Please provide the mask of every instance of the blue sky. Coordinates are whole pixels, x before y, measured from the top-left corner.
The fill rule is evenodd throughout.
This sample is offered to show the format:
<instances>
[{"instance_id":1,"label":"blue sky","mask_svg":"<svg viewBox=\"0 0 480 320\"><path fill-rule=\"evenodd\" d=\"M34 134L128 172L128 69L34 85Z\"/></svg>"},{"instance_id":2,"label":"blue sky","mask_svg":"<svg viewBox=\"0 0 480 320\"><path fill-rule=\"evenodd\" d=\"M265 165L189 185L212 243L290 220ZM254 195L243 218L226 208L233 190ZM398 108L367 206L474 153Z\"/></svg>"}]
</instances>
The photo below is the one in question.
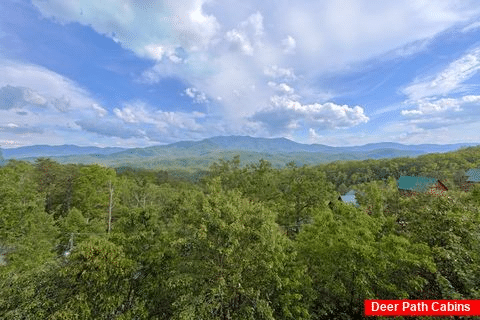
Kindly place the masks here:
<instances>
[{"instance_id":1,"label":"blue sky","mask_svg":"<svg viewBox=\"0 0 480 320\"><path fill-rule=\"evenodd\" d=\"M454 0L381 0L256 1L210 0L161 1L147 0L5 0L0 2L0 147L5 148L39 144L61 145L142 147L223 135L248 135L256 137L285 137L297 142L345 146L387 141L409 144L480 142L480 1Z\"/></svg>"}]
</instances>

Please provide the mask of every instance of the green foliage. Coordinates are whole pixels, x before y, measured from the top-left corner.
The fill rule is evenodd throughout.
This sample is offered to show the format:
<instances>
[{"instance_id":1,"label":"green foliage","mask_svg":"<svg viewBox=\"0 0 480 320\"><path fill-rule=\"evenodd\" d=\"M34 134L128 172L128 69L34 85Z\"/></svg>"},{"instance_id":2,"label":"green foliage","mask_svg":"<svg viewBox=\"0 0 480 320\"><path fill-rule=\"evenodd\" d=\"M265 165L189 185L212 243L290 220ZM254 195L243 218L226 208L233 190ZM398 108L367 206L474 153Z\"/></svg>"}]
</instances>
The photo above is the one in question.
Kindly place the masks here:
<instances>
[{"instance_id":1,"label":"green foliage","mask_svg":"<svg viewBox=\"0 0 480 320\"><path fill-rule=\"evenodd\" d=\"M381 229L381 222L350 205L339 203L333 212L329 210L323 210L315 218L315 222L311 225L306 226L297 239L297 244L301 259L307 264L309 273L313 281L313 287L316 293L312 314L314 318L337 319L343 319L342 314L357 317L362 314L363 299L381 298L386 299L407 298L410 291L419 290L426 281L415 275L415 271L422 267L434 271L434 266L428 254L428 247L421 245L414 245L405 238L389 234L378 239L377 235Z\"/></svg>"},{"instance_id":2,"label":"green foliage","mask_svg":"<svg viewBox=\"0 0 480 320\"><path fill-rule=\"evenodd\" d=\"M116 174L114 169L102 167L98 165L91 165L87 166L79 167L79 176L74 181L72 206L80 210L87 219L96 219L105 220L108 212L109 198L109 185L110 181L114 186L116 182Z\"/></svg>"},{"instance_id":3,"label":"green foliage","mask_svg":"<svg viewBox=\"0 0 480 320\"><path fill-rule=\"evenodd\" d=\"M6 252L7 267L0 269L1 273L13 270L19 271L27 270L41 264L49 259L53 255L53 251L50 246L54 241L57 230L54 225L53 218L43 211L43 205L42 196L36 193L36 185L34 179L33 167L29 164L23 162L11 161L7 166L0 168L0 243L2 247L6 248Z\"/></svg>"},{"instance_id":4,"label":"green foliage","mask_svg":"<svg viewBox=\"0 0 480 320\"><path fill-rule=\"evenodd\" d=\"M72 199L73 195L74 181L78 175L78 167L74 165L69 165L63 166L52 160L45 158L38 158L35 162L35 179L38 184L38 189L40 193L45 194L45 211L48 213L53 213L56 217L66 215L72 206Z\"/></svg>"},{"instance_id":5,"label":"green foliage","mask_svg":"<svg viewBox=\"0 0 480 320\"><path fill-rule=\"evenodd\" d=\"M317 169L309 167L303 167L299 168L291 167L281 171L277 176L278 181L277 185L280 193L273 206L278 213L277 222L286 228L288 234L292 236L299 232L300 228L303 224L310 223L312 219L312 210L319 208L325 208L326 201L331 198L334 192L333 185L326 181L325 174Z\"/></svg>"},{"instance_id":6,"label":"green foliage","mask_svg":"<svg viewBox=\"0 0 480 320\"><path fill-rule=\"evenodd\" d=\"M5 318L14 318L20 316L31 319L146 319L146 312L143 306L144 302L137 299L135 295L136 285L134 275L134 262L125 257L122 248L105 239L92 237L75 247L70 256L57 263L52 263L32 272L24 274L18 279L10 280L10 284L7 288L11 295L4 301Z\"/></svg>"},{"instance_id":7,"label":"green foliage","mask_svg":"<svg viewBox=\"0 0 480 320\"><path fill-rule=\"evenodd\" d=\"M289 261L286 252L291 245L288 239L279 230L274 213L259 204L254 204L242 198L238 192L231 191L226 193L221 192L218 178L208 186L209 196L196 196L194 203L182 209L183 213L178 219L180 229L176 230L176 240L173 244L178 254L175 265L175 272L169 280L169 287L179 292L174 304L175 308L174 319L190 318L194 316L213 319L231 318L236 319L273 319L278 317L286 319L305 318L308 312L301 305L302 294L291 294L301 289L301 279L291 269L285 269L285 263ZM290 292L286 292L284 288L291 288Z\"/></svg>"},{"instance_id":8,"label":"green foliage","mask_svg":"<svg viewBox=\"0 0 480 320\"><path fill-rule=\"evenodd\" d=\"M480 295L480 185L467 192L460 189L466 170L480 165L478 147L452 153L423 156L415 159L371 160L359 162L339 162L313 167L300 167L291 161L281 170L267 157L254 163L244 163L244 152L230 160L221 160L212 165L208 174L183 171L131 169L125 168L115 170L97 165L62 165L48 159L38 159L34 165L19 161L11 161L0 169L0 251L4 258L0 262L0 319L351 319L363 317L363 300L367 298L392 299L440 299L455 298L478 299ZM405 174L430 176L445 180L450 189L444 197L421 194L409 198L401 196L397 189L396 178ZM358 208L336 200L339 192L344 193L352 188L357 191ZM112 215L112 230L107 233L106 224L110 208Z\"/></svg>"},{"instance_id":9,"label":"green foliage","mask_svg":"<svg viewBox=\"0 0 480 320\"><path fill-rule=\"evenodd\" d=\"M467 207L459 205L458 200L446 197L434 197L426 195L422 195L414 198L405 200L401 214L402 219L405 223L405 234L413 241L428 244L432 251L438 270L436 277L430 279L433 293L444 298L467 297L478 297L477 289L480 284L478 280L480 276L480 236L478 208L475 213Z\"/></svg>"}]
</instances>

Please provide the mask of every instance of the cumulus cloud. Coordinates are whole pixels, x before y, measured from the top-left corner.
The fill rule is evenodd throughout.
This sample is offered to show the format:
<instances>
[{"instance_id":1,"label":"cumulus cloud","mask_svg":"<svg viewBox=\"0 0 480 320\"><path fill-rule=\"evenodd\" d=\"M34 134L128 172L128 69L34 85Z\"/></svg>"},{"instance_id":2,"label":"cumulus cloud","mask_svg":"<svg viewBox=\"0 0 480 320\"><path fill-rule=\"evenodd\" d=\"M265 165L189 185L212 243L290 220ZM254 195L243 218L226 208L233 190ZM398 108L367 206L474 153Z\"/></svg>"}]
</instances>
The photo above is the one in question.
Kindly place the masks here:
<instances>
[{"instance_id":1,"label":"cumulus cloud","mask_svg":"<svg viewBox=\"0 0 480 320\"><path fill-rule=\"evenodd\" d=\"M480 69L480 47L477 47L469 52L459 59L453 62L441 72L435 76L421 81L418 80L410 86L406 87L403 91L411 100L418 100L427 97L441 95L445 95L455 91L461 88L461 84L476 74Z\"/></svg>"},{"instance_id":2,"label":"cumulus cloud","mask_svg":"<svg viewBox=\"0 0 480 320\"><path fill-rule=\"evenodd\" d=\"M311 128L309 128L309 142L311 143L315 143L319 141L319 140L323 138L323 136L318 134L315 129Z\"/></svg>"},{"instance_id":3,"label":"cumulus cloud","mask_svg":"<svg viewBox=\"0 0 480 320\"><path fill-rule=\"evenodd\" d=\"M237 30L232 30L226 33L226 39L235 45L231 46L235 51L238 47L238 50L242 51L244 54L252 56L253 54L253 47L245 34Z\"/></svg>"},{"instance_id":4,"label":"cumulus cloud","mask_svg":"<svg viewBox=\"0 0 480 320\"><path fill-rule=\"evenodd\" d=\"M261 38L264 34L263 21L263 17L259 12L254 13L247 20L240 23L239 28L233 29L227 32L224 38L232 44L231 48L242 52L247 55L252 56L254 52L254 44L261 44Z\"/></svg>"},{"instance_id":5,"label":"cumulus cloud","mask_svg":"<svg viewBox=\"0 0 480 320\"><path fill-rule=\"evenodd\" d=\"M416 81L402 91L410 98L403 103L413 108L402 110L401 113L411 124L418 128L427 129L445 128L450 127L464 123L477 122L480 126L480 96L476 95L462 95L452 98L444 98L448 94L468 91L468 87L462 84L467 80L477 74L480 69L480 47L476 47L468 52L460 58L452 62L443 70L437 74L421 81Z\"/></svg>"},{"instance_id":6,"label":"cumulus cloud","mask_svg":"<svg viewBox=\"0 0 480 320\"><path fill-rule=\"evenodd\" d=\"M162 61L164 57L168 58L171 63L178 64L184 62L184 58L179 55L178 52L181 51L180 48L172 46L167 46L159 44L149 44L144 47L143 51L144 55L158 62Z\"/></svg>"},{"instance_id":7,"label":"cumulus cloud","mask_svg":"<svg viewBox=\"0 0 480 320\"><path fill-rule=\"evenodd\" d=\"M435 114L447 111L457 111L457 112L462 110L460 105L463 99L457 99L447 98L445 99L441 99L432 101L424 100L416 101L417 109L409 110L402 110L401 113L403 115L420 115Z\"/></svg>"},{"instance_id":8,"label":"cumulus cloud","mask_svg":"<svg viewBox=\"0 0 480 320\"><path fill-rule=\"evenodd\" d=\"M307 101L320 101L314 96L309 96L298 82L308 83L326 71L339 68L395 50L395 55L404 56L427 49L428 39L461 22L468 21L480 12L480 6L477 2L439 0L434 2L411 0L401 2L385 1L374 4L369 0L344 1L330 0L315 2L244 2L239 6L231 1L213 2L204 0L170 1L141 1L121 0L114 3L91 1L32 0L42 15L62 23L77 22L113 39L139 56L155 61L155 66L142 74L142 82L156 84L162 77L175 76L210 97L221 97L221 104L215 112L259 131L258 123L269 123L268 119L255 123L241 120L268 113L264 107L269 104L291 116L283 127L294 128L313 121L315 130L322 128L341 128L368 121L362 110L348 107L342 117L342 106L314 103L305 105L299 102L300 97L269 98L273 95L290 94L288 88L292 89L291 81L296 80L295 87ZM406 94L414 101L433 95L439 95L455 90L473 71L456 66L451 66L455 71L438 78L419 81L406 89ZM117 119L130 124L142 123L139 110L125 107L114 112ZM309 111L297 111L276 105L282 99L290 99L291 103ZM478 54L474 53L459 64L467 65L476 63ZM79 103L73 95L67 95L74 110ZM95 113L91 106L95 101L85 101L84 105ZM183 56L178 54L179 49L186 50ZM276 86L269 85L268 81L275 82ZM290 53L295 53L295 59L291 58ZM416 112L425 112L427 107ZM42 96L44 91L36 90ZM64 96L60 93L56 97Z\"/></svg>"},{"instance_id":9,"label":"cumulus cloud","mask_svg":"<svg viewBox=\"0 0 480 320\"><path fill-rule=\"evenodd\" d=\"M312 128L316 130L336 129L353 127L369 121L369 118L364 114L364 110L360 106L350 107L346 105L339 105L332 103L317 104L319 103L303 105L299 102L284 96L273 96L271 100L271 105L263 110L258 112L249 119L252 121L256 121L261 123L273 134L289 132L303 126Z\"/></svg>"},{"instance_id":10,"label":"cumulus cloud","mask_svg":"<svg viewBox=\"0 0 480 320\"><path fill-rule=\"evenodd\" d=\"M416 109L402 110L401 113L409 122L417 127L428 129L454 126L463 123L468 123L475 122L480 126L480 96L473 95L469 95L457 98L448 98L416 101Z\"/></svg>"},{"instance_id":11,"label":"cumulus cloud","mask_svg":"<svg viewBox=\"0 0 480 320\"><path fill-rule=\"evenodd\" d=\"M279 84L269 80L268 85L276 91L281 93L288 94L292 94L294 93L294 89L287 84L285 83L281 83Z\"/></svg>"},{"instance_id":12,"label":"cumulus cloud","mask_svg":"<svg viewBox=\"0 0 480 320\"><path fill-rule=\"evenodd\" d=\"M193 131L197 131L202 130L202 126L197 121L197 119L204 118L206 114L198 112L187 113L183 112L170 112L159 110L155 110L144 102L136 101L137 102L125 103L123 109L115 108L113 111L117 118L130 125L132 124L136 124L138 129L141 129L143 125L152 125L163 132L167 132L174 129L181 129Z\"/></svg>"},{"instance_id":13,"label":"cumulus cloud","mask_svg":"<svg viewBox=\"0 0 480 320\"><path fill-rule=\"evenodd\" d=\"M69 79L47 69L39 66L11 61L0 61L0 67L0 112L0 119L8 119L7 123L0 120L1 136L22 144L43 144L47 141L52 144L64 142L67 135L72 138L72 143L83 141L83 144L89 144L88 135L78 133L81 127L74 122L90 118L107 116L107 110L92 98L88 91L82 88Z\"/></svg>"},{"instance_id":14,"label":"cumulus cloud","mask_svg":"<svg viewBox=\"0 0 480 320\"><path fill-rule=\"evenodd\" d=\"M91 96L88 91L82 88L77 84L69 79L43 67L10 61L0 61L0 68L0 95L0 108L18 108L32 106L51 106L60 112L64 112L74 109L90 109L91 105L97 103Z\"/></svg>"},{"instance_id":15,"label":"cumulus cloud","mask_svg":"<svg viewBox=\"0 0 480 320\"><path fill-rule=\"evenodd\" d=\"M54 19L62 23L77 22L86 26L90 26L96 31L113 39L124 47L132 50L142 56L158 58L162 56L160 48L164 46L183 47L189 50L201 50L206 48L219 29L219 24L214 16L206 14L203 10L204 0L193 0L180 2L174 1L138 1L122 0L110 3L94 1L70 2L59 0L32 0L33 4L39 9L43 16Z\"/></svg>"},{"instance_id":16,"label":"cumulus cloud","mask_svg":"<svg viewBox=\"0 0 480 320\"><path fill-rule=\"evenodd\" d=\"M194 88L188 88L184 91L186 95L193 99L195 103L207 103L209 100L207 98L205 93L204 92L200 92L198 89Z\"/></svg>"},{"instance_id":17,"label":"cumulus cloud","mask_svg":"<svg viewBox=\"0 0 480 320\"><path fill-rule=\"evenodd\" d=\"M276 79L280 78L292 80L296 78L295 74L292 68L283 68L279 67L276 65L270 65L272 66L268 66L264 67L263 72L266 76Z\"/></svg>"}]
</instances>

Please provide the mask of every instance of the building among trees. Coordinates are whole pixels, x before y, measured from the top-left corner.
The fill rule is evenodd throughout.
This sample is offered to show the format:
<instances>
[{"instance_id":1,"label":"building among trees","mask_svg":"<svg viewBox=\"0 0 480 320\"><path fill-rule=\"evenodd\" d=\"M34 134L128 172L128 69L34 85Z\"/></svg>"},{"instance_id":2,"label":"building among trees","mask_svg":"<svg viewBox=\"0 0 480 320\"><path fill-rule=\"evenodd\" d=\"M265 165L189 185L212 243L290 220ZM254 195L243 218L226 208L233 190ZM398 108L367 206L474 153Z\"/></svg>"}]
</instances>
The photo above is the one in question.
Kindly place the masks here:
<instances>
[{"instance_id":1,"label":"building among trees","mask_svg":"<svg viewBox=\"0 0 480 320\"><path fill-rule=\"evenodd\" d=\"M340 199L342 202L352 204L358 207L359 205L355 196L356 192L355 190L350 190L349 192L344 195L340 197Z\"/></svg>"},{"instance_id":2,"label":"building among trees","mask_svg":"<svg viewBox=\"0 0 480 320\"><path fill-rule=\"evenodd\" d=\"M411 196L420 193L426 193L434 195L442 195L449 189L439 180L434 178L426 177L401 176L397 182L399 191L401 195L407 196Z\"/></svg>"},{"instance_id":3,"label":"building among trees","mask_svg":"<svg viewBox=\"0 0 480 320\"><path fill-rule=\"evenodd\" d=\"M466 180L464 184L463 183L462 188L464 191L468 191L476 184L480 184L480 168L476 168L478 169L472 169L468 170L465 174L466 176Z\"/></svg>"}]
</instances>

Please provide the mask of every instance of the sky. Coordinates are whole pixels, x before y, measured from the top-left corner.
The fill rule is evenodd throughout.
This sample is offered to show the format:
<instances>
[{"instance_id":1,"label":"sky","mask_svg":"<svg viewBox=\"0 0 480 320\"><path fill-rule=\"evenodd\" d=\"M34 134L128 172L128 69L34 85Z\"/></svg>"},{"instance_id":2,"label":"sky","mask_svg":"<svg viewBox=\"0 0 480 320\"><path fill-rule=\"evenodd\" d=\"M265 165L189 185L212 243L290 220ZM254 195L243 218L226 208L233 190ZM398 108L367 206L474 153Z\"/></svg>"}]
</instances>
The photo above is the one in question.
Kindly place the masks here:
<instances>
[{"instance_id":1,"label":"sky","mask_svg":"<svg viewBox=\"0 0 480 320\"><path fill-rule=\"evenodd\" d=\"M268 138L284 137L300 143L348 146L379 142L396 142L406 144L480 143L480 1L471 0L318 0L314 1L256 0L2 0L0 4L0 148L8 148L42 144L55 145L72 144L82 146L142 147L220 136L237 135Z\"/></svg>"}]
</instances>

